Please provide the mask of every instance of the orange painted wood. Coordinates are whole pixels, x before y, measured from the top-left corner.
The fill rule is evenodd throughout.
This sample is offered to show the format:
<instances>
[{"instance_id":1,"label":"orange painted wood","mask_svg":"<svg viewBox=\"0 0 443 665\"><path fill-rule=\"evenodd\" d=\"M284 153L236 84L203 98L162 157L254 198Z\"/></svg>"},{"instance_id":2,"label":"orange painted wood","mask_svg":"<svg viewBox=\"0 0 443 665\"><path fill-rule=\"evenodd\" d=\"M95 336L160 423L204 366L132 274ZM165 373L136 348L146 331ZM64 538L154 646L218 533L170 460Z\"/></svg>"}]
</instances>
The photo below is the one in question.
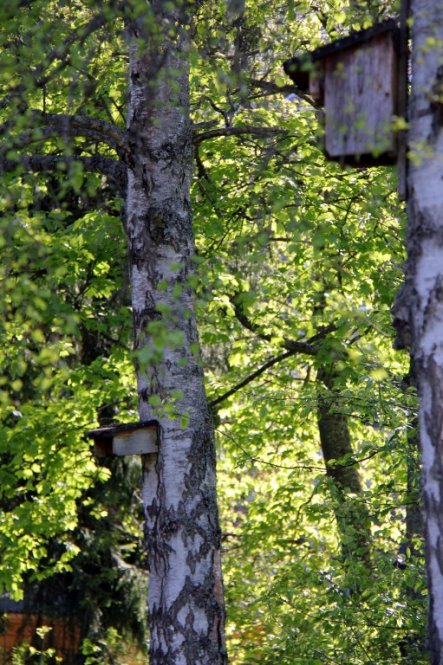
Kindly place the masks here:
<instances>
[{"instance_id":1,"label":"orange painted wood","mask_svg":"<svg viewBox=\"0 0 443 665\"><path fill-rule=\"evenodd\" d=\"M41 616L36 614L11 613L6 616L0 634L0 663L7 663L13 648L21 643L26 642L40 649L55 648L58 656L62 657L68 654L78 653L80 646L80 629L78 625L73 624L67 619ZM36 634L36 629L43 626L47 626L53 628L45 636L43 640Z\"/></svg>"}]
</instances>

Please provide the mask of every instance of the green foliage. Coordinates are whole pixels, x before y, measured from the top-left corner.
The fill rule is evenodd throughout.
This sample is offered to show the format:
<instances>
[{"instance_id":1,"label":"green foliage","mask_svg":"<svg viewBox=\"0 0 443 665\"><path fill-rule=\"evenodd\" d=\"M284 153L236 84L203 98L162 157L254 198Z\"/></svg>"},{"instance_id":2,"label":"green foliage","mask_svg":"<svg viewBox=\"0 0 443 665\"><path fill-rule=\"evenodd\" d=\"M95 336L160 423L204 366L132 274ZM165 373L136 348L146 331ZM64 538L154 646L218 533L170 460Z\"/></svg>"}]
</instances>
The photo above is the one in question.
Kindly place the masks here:
<instances>
[{"instance_id":1,"label":"green foliage","mask_svg":"<svg viewBox=\"0 0 443 665\"><path fill-rule=\"evenodd\" d=\"M286 342L303 343L329 328L313 357L299 352L260 374L219 406L219 483L225 534L225 571L231 660L236 663L369 663L424 662L425 586L422 557L409 554L405 571L394 565L406 537L404 521L409 504L419 500L407 491L407 433L412 426L415 405L402 389L408 359L393 351L390 307L401 282L403 212L396 199L394 174L387 169L356 171L325 163L319 149L317 112L302 102L286 100L249 88L247 104L229 73L235 52L235 25L230 33L224 29L224 50L211 71L207 62L196 64L195 120L229 117L232 124L278 128L283 133L265 138L252 135L201 142L194 186L195 224L200 261L199 311L210 398L220 398L290 346ZM364 570L359 559L344 562L335 520L338 504L321 460L316 412L319 387L316 370L332 363L337 371L335 408L347 415L354 453L336 463L358 465L363 487L360 498L371 516L371 569ZM276 2L272 14L263 15L257 4L244 20L266 27L256 54L250 52L245 82L271 74L282 83L278 59L320 42L322 26L334 37L348 30L349 9L337 3L320 15L306 2L307 21L289 21L286 13L283 36ZM270 59L263 57L268 34Z\"/></svg>"},{"instance_id":2,"label":"green foliage","mask_svg":"<svg viewBox=\"0 0 443 665\"><path fill-rule=\"evenodd\" d=\"M29 663L37 663L47 665L55 665L62 662L61 658L56 656L55 651L53 648L41 650L37 649L25 643L24 643L14 648L12 658L12 665L29 665Z\"/></svg>"},{"instance_id":3,"label":"green foliage","mask_svg":"<svg viewBox=\"0 0 443 665\"><path fill-rule=\"evenodd\" d=\"M61 532L70 533L76 525L77 501L89 486L106 478L106 471L96 469L83 433L94 424L97 413L107 405L130 404L126 388L130 380L120 382L119 368L124 367L125 374L130 366L130 352L122 353L122 346L111 349L111 343L127 340L130 334L129 318L122 305L111 311L107 303L118 299L121 263L117 257L112 266L108 262L109 244L121 241L121 231L110 214L44 210L51 195L46 191L40 196L40 210L29 209L28 204L36 205L35 199L23 201L26 183L19 183L21 200L19 205L6 202L1 223L8 239L1 248L4 286L2 304L1 349L2 383L0 451L2 455L2 475L1 494L5 511L0 529L5 543L0 581L18 594L20 576L35 569L46 555L44 540ZM56 562L56 570L63 570L69 558L77 552L66 535L66 551ZM8 545L11 541L20 543L20 552L14 551ZM83 358L83 365L78 365L78 357Z\"/></svg>"},{"instance_id":4,"label":"green foliage","mask_svg":"<svg viewBox=\"0 0 443 665\"><path fill-rule=\"evenodd\" d=\"M224 559L231 663L310 664L334 662L360 664L424 663L425 586L420 534L410 543L405 530L406 513L417 500L417 476L408 479L408 433L414 425L415 399L402 380L408 371L406 355L393 351L390 308L401 281L403 212L395 193L395 176L391 169L351 170L323 160L319 112L304 100L289 98L281 63L286 58L362 26L394 9L385 3L307 2L247 2L244 16L235 15L235 4L211 0L196 7L191 77L196 166L192 192L198 258L190 286L195 287L209 398L215 400L244 383L218 404L219 489L224 527ZM86 114L124 128L126 72L121 19L108 4L33 2L17 11L19 1L9 0L0 6L0 86L7 102L1 105L1 120L8 132L0 156L17 164L3 174L0 186L0 277L2 285L0 336L0 587L18 598L26 585L68 589L82 598L79 605L91 628L84 643L84 663L106 662L125 625L142 642L144 580L140 520L134 504L137 468L96 465L83 434L98 421L137 419L124 234L120 218L121 201L110 178L89 172L82 157L116 157L116 150L94 136L47 136L36 112ZM342 500L325 472L318 432L319 369L335 368L334 409L347 417L353 452L334 463L358 467L363 492ZM345 562L336 514L363 505L371 520L371 564L366 570L358 553ZM140 365L156 362L166 346L179 345L165 325L168 311L150 330L155 342L136 354ZM23 152L63 157L49 173L30 173L21 159ZM252 373L298 344L315 345L315 353L294 352L248 381ZM95 15L102 20L95 33L86 30ZM400 549L406 558L405 570L394 565ZM171 395L170 416L180 395ZM165 408L159 397L153 396L153 406ZM250 128L237 136L231 129ZM128 11L142 11L135 2Z\"/></svg>"}]
</instances>

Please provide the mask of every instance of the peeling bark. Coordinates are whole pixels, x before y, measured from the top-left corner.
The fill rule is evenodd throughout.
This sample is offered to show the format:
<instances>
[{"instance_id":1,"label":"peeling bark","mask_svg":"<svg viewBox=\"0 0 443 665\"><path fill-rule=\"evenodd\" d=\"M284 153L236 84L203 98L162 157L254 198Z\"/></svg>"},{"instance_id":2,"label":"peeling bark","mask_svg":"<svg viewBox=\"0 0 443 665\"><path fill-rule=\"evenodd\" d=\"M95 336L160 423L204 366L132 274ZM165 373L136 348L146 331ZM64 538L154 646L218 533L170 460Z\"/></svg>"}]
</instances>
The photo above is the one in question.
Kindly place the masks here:
<instances>
[{"instance_id":1,"label":"peeling bark","mask_svg":"<svg viewBox=\"0 0 443 665\"><path fill-rule=\"evenodd\" d=\"M204 389L202 368L198 355L198 340L192 290L189 280L193 265L194 245L189 194L192 164L192 136L189 112L187 51L189 36L187 16L171 4L153 1L150 6L151 16L143 16L128 25L130 52L128 132L131 161L128 171L127 224L135 345L136 350L152 349L164 334L164 347L137 371L140 419L158 418L161 426L160 454L144 456L143 491L149 571L149 593L150 665L214 665L226 663L223 596L220 562L220 536L215 487L215 460L213 427ZM153 398L168 409L152 407ZM171 406L172 395L178 397ZM171 415L172 407L178 417Z\"/></svg>"},{"instance_id":2,"label":"peeling bark","mask_svg":"<svg viewBox=\"0 0 443 665\"><path fill-rule=\"evenodd\" d=\"M409 180L410 199L408 205L408 257L406 281L410 297L408 302L412 343L412 352L416 367L419 397L419 425L421 444L427 568L429 595L429 643L432 665L443 665L443 326L443 162L441 158L443 151L442 113L443 103L441 45L443 38L443 4L432 0L416 0L412 3L413 23L412 99L410 105L410 126L409 144L413 155L410 165Z\"/></svg>"}]
</instances>

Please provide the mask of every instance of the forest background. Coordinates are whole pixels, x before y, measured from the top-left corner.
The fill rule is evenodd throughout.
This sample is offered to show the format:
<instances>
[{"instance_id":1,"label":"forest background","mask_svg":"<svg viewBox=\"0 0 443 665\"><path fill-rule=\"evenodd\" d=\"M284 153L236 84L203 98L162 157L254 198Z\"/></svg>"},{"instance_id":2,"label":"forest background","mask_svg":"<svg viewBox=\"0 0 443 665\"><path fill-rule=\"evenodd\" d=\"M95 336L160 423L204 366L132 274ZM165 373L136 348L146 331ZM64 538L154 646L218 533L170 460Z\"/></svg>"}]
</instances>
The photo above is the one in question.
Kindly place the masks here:
<instances>
[{"instance_id":1,"label":"forest background","mask_svg":"<svg viewBox=\"0 0 443 665\"><path fill-rule=\"evenodd\" d=\"M395 169L345 169L322 156L320 111L291 85L282 68L283 60L399 12L396 3L292 2L211 2L195 3L190 79L194 153L193 218L197 249L193 279L207 393L216 420L218 495L222 521L228 647L231 663L427 663L425 643L426 601L419 502L415 396L407 352L394 350L391 308L402 282L404 210L397 197ZM138 420L126 243L121 216L124 184L117 160L122 150L118 131L110 136L109 125L125 128L127 76L123 21L115 3L7 1L0 7L0 67L2 142L0 146L1 276L0 585L12 597L36 598L51 611L68 609L82 624L84 663L121 661L119 634L143 646L146 639L145 594L146 579L137 459L95 461L84 433L99 424ZM152 329L153 342L136 354L136 362L147 365L177 342L165 323ZM173 413L173 406L152 395L151 407ZM77 119L64 127L58 122L61 113ZM97 119L93 128L80 124L87 114Z\"/></svg>"}]
</instances>

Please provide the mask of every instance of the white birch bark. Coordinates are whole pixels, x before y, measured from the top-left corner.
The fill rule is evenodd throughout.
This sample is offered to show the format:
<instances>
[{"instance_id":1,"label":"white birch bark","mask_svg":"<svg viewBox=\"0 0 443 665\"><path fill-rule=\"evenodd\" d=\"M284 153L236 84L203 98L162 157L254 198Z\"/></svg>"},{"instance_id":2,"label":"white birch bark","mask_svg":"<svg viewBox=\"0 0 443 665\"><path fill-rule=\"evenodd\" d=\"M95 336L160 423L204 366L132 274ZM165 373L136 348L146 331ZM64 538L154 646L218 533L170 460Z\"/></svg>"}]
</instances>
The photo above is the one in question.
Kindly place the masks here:
<instances>
[{"instance_id":1,"label":"white birch bark","mask_svg":"<svg viewBox=\"0 0 443 665\"><path fill-rule=\"evenodd\" d=\"M429 589L429 643L432 665L443 665L443 130L443 2L439 0L413 0L412 6L413 24L412 35L413 51L409 146L412 156L410 163L408 216L408 263L403 305L408 310L413 354L416 364L420 406L419 413L423 474L423 488L428 585Z\"/></svg>"},{"instance_id":2,"label":"white birch bark","mask_svg":"<svg viewBox=\"0 0 443 665\"><path fill-rule=\"evenodd\" d=\"M189 280L193 264L194 247L189 190L192 172L192 153L188 83L188 54L189 26L183 9L179 10L169 3L154 0L150 6L151 15L142 16L128 26L130 53L128 129L131 155L126 213L136 349L153 349L163 336L163 347L147 366L140 365L137 372L140 418L144 420L154 417L160 419L161 435L158 455L146 455L144 459L143 490L149 575L148 597L151 665L216 665L225 663L223 592L220 565L220 533L216 501L213 427L204 390L203 373L198 354L198 341L192 289ZM164 404L170 401L181 390L174 409L185 419L169 417L152 406L152 395L158 396Z\"/></svg>"}]
</instances>

